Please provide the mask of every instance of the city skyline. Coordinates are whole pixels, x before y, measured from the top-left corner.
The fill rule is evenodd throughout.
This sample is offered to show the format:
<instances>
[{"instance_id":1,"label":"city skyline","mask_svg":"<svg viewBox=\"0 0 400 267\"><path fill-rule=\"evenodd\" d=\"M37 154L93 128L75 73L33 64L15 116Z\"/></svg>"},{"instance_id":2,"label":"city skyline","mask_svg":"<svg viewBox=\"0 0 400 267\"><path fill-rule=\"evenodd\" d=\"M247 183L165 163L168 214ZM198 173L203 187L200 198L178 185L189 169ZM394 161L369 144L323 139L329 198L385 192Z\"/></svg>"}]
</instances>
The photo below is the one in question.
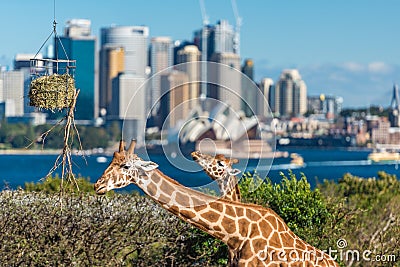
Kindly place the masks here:
<instances>
[{"instance_id":1,"label":"city skyline","mask_svg":"<svg viewBox=\"0 0 400 267\"><path fill-rule=\"evenodd\" d=\"M258 83L265 76L277 81L282 69L297 68L307 84L309 95L330 94L344 97L344 107L356 107L374 104L389 106L392 86L400 81L399 50L398 45L400 37L396 34L396 10L399 10L400 2L390 0L383 3L376 1L337 1L333 2L309 1L305 3L287 2L277 3L268 1L248 2L237 0L240 17L244 18L241 30L241 59L250 58L254 59L255 79ZM143 3L135 1L120 1L116 4L107 2L96 5L93 1L79 1L72 0L67 2L56 1L56 18L59 25L57 29L60 36L67 20L74 18L84 18L92 20L92 32L99 40L100 28L112 25L147 25L150 30L150 37L169 36L174 40L192 40L194 31L201 28L202 18L198 1L179 1L174 5L161 1L148 1ZM27 0L5 2L2 6L3 13L0 20L3 25L9 25L11 21L18 21L9 27L1 27L0 36L7 36L6 41L0 42L0 65L12 65L13 58L19 53L35 53L50 32L53 19L53 0L43 1L41 5ZM210 24L214 24L221 19L227 19L232 26L236 24L230 1L204 1ZM167 16L168 11L173 15Z\"/></svg>"}]
</instances>

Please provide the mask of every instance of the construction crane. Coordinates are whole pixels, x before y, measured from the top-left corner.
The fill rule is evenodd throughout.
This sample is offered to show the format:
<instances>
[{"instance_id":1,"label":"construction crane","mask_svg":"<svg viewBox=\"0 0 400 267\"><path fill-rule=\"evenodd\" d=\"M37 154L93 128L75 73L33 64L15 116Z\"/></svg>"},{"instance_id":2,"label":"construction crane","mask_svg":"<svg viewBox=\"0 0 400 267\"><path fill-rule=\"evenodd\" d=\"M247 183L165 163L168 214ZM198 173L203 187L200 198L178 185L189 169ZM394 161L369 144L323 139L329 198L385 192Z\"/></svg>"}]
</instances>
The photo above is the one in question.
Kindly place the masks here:
<instances>
[{"instance_id":1,"label":"construction crane","mask_svg":"<svg viewBox=\"0 0 400 267\"><path fill-rule=\"evenodd\" d=\"M242 23L242 19L239 15L236 0L231 0L231 4L232 8L235 18L236 22L235 31L234 44L235 42L235 53L239 55L240 55L240 30Z\"/></svg>"},{"instance_id":2,"label":"construction crane","mask_svg":"<svg viewBox=\"0 0 400 267\"><path fill-rule=\"evenodd\" d=\"M202 79L201 88L200 99L204 101L207 95L207 82L206 84L207 78L207 52L208 54L207 47L207 36L208 30L207 28L209 24L209 19L207 15L205 6L204 1L205 0L199 0L200 7L202 16L202 40L201 44L202 48L201 61L202 61L201 66L201 81Z\"/></svg>"}]
</instances>

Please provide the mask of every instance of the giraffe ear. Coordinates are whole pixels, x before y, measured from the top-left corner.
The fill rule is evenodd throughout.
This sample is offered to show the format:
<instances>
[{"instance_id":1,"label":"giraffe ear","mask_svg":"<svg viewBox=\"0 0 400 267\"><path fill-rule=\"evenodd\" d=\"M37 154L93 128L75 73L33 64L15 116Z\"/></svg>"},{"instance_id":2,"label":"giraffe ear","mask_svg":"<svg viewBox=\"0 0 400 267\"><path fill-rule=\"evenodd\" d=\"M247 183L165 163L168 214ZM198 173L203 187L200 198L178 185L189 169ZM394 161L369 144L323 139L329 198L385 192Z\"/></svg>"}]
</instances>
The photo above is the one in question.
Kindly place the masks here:
<instances>
[{"instance_id":1,"label":"giraffe ear","mask_svg":"<svg viewBox=\"0 0 400 267\"><path fill-rule=\"evenodd\" d=\"M232 164L236 164L239 163L239 160L235 158L232 158L231 161Z\"/></svg>"},{"instance_id":2,"label":"giraffe ear","mask_svg":"<svg viewBox=\"0 0 400 267\"><path fill-rule=\"evenodd\" d=\"M143 170L147 172L155 169L158 168L159 165L151 161L144 161L140 160L135 162L135 166L142 169Z\"/></svg>"},{"instance_id":3,"label":"giraffe ear","mask_svg":"<svg viewBox=\"0 0 400 267\"><path fill-rule=\"evenodd\" d=\"M237 175L241 173L242 172L238 169L232 168L234 169L231 168L229 169L228 170L228 174L231 175Z\"/></svg>"}]
</instances>

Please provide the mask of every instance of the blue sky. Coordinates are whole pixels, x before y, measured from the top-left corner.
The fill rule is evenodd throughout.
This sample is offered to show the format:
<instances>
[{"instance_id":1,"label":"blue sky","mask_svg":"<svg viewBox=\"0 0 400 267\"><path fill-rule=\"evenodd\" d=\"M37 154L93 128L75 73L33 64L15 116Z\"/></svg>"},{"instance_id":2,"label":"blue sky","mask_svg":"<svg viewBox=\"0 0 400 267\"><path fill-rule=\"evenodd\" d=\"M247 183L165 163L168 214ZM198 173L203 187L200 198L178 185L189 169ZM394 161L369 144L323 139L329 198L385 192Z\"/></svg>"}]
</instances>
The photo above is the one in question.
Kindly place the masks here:
<instances>
[{"instance_id":1,"label":"blue sky","mask_svg":"<svg viewBox=\"0 0 400 267\"><path fill-rule=\"evenodd\" d=\"M283 68L298 68L308 88L308 95L317 95L321 93L337 95L344 97L344 105L357 107L375 104L386 106L390 103L391 91L394 82L400 83L400 0L337 0L333 1L319 0L282 0L278 1L266 0L237 0L238 9L243 21L241 33L241 58L254 58L255 64L256 80L266 76L277 80ZM92 20L92 33L99 36L99 29L113 24L120 25L149 25L151 36L170 36L174 39L191 39L193 31L201 26L202 20L199 2L195 0L150 0L144 1L130 0L97 1L93 0L56 0L56 16L58 23L58 31L61 35L66 20L73 18L86 18ZM16 53L35 53L51 31L53 18L53 0L16 0L0 2L0 65L10 65ZM204 0L210 22L214 23L219 19L228 19L232 25L235 21L230 0Z\"/></svg>"}]
</instances>

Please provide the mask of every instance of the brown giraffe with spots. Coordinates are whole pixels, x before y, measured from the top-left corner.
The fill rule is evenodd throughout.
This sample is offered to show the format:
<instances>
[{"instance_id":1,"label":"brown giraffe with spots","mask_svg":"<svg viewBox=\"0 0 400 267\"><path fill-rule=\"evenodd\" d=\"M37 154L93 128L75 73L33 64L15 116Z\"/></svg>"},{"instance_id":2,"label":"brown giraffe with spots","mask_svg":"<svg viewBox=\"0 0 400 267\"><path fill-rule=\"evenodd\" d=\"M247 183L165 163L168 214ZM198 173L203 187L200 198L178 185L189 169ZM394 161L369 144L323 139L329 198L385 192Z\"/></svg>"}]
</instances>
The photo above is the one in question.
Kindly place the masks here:
<instances>
[{"instance_id":1,"label":"brown giraffe with spots","mask_svg":"<svg viewBox=\"0 0 400 267\"><path fill-rule=\"evenodd\" d=\"M232 165L238 163L238 159L227 159L223 154L218 154L215 156L204 154L198 151L196 151L191 153L192 158L201 166L208 176L217 182L220 191L223 197L228 200L240 202L241 200L240 190L238 184L238 180L236 177L240 172L240 170L233 168ZM229 252L228 265L232 265L233 262L237 262L236 258L236 254L234 250L229 249L228 252Z\"/></svg>"},{"instance_id":2,"label":"brown giraffe with spots","mask_svg":"<svg viewBox=\"0 0 400 267\"><path fill-rule=\"evenodd\" d=\"M158 164L148 161L144 161L132 152L136 143L132 142L129 149L125 152L123 142L121 142L119 151L115 153L110 164L95 184L94 188L98 194L104 194L111 189L124 187L132 183L137 185L150 197L164 208L185 221L223 241L231 250L235 251L237 262L231 262L231 266L266 266L270 267L291 266L298 266L339 267L330 256L315 248L303 241L294 234L273 210L256 205L235 202L210 196L183 186L157 169Z\"/></svg>"},{"instance_id":3,"label":"brown giraffe with spots","mask_svg":"<svg viewBox=\"0 0 400 267\"><path fill-rule=\"evenodd\" d=\"M233 159L226 158L223 154L218 154L215 156L204 154L198 151L196 151L191 153L192 158L200 165L209 177L216 181L219 187L221 193L224 198L233 201L241 202L240 190L238 184L238 180L236 176L240 173L240 170L233 168L232 165L238 163L238 159L232 158Z\"/></svg>"}]
</instances>

